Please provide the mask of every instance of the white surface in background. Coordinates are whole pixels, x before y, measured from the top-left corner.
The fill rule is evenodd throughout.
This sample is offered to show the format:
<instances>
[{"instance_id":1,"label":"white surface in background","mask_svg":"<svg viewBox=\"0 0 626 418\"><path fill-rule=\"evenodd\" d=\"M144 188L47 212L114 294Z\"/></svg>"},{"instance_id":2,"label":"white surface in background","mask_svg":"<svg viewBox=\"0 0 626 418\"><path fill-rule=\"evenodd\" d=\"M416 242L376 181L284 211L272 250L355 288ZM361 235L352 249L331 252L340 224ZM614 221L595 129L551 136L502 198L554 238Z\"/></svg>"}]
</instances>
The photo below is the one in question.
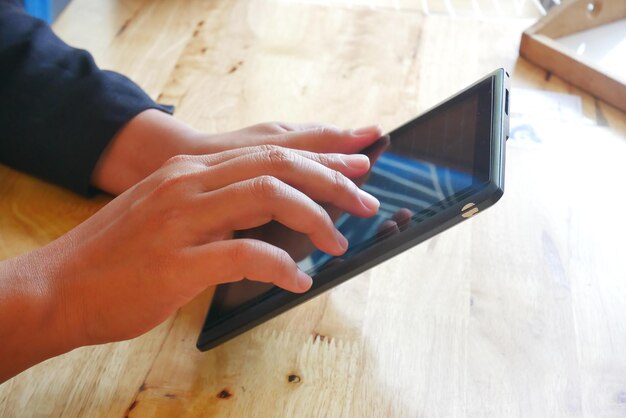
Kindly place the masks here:
<instances>
[{"instance_id":1,"label":"white surface in background","mask_svg":"<svg viewBox=\"0 0 626 418\"><path fill-rule=\"evenodd\" d=\"M511 104L511 118L530 118L538 120L545 119L564 122L572 122L583 120L582 103L580 96L533 89L515 88L511 92L510 102Z\"/></svg>"},{"instance_id":2,"label":"white surface in background","mask_svg":"<svg viewBox=\"0 0 626 418\"><path fill-rule=\"evenodd\" d=\"M558 42L574 51L580 56L593 63L603 71L608 74L626 83L626 18L618 21L556 39Z\"/></svg>"},{"instance_id":3,"label":"white surface in background","mask_svg":"<svg viewBox=\"0 0 626 418\"><path fill-rule=\"evenodd\" d=\"M574 126L582 127L595 124L590 120L585 118L582 109L582 101L580 96L533 89L513 88L510 97L510 136L507 147L533 149L555 141L563 137L566 133L560 133L559 129L567 125L569 130Z\"/></svg>"}]
</instances>

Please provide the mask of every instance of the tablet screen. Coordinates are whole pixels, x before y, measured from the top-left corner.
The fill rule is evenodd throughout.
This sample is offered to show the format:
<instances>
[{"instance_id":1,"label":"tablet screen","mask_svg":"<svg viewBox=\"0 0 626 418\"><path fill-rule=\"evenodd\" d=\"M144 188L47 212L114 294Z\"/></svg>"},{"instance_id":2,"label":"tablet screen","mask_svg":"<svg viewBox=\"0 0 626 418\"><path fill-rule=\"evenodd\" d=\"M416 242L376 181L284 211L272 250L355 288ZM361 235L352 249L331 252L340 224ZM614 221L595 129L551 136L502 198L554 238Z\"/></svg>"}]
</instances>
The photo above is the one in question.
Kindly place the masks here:
<instances>
[{"instance_id":1,"label":"tablet screen","mask_svg":"<svg viewBox=\"0 0 626 418\"><path fill-rule=\"evenodd\" d=\"M352 179L363 189L378 198L381 204L377 215L370 218L362 218L339 212L331 206L328 211L340 231L349 241L349 250L340 257L334 257L315 249L306 236L290 231L279 225L273 225L276 230L276 241L272 243L287 250L302 269L312 276L315 284L315 275L336 263L356 256L364 250L406 230L456 203L489 180L489 167L493 79L489 78L460 95L383 137L363 152L370 157L372 165L369 173L361 179ZM218 286L209 314L208 320L217 319L277 288L272 284L244 281Z\"/></svg>"}]
</instances>

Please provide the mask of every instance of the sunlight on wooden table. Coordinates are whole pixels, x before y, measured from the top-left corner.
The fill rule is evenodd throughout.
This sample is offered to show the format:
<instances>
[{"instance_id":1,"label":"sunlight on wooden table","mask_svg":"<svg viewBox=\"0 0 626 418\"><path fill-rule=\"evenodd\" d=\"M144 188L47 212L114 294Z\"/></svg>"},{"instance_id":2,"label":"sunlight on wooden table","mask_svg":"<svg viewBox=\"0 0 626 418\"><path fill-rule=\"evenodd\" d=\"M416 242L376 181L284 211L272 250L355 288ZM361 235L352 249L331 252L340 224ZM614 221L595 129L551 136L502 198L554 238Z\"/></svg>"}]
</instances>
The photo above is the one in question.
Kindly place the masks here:
<instances>
[{"instance_id":1,"label":"sunlight on wooden table","mask_svg":"<svg viewBox=\"0 0 626 418\"><path fill-rule=\"evenodd\" d=\"M0 416L62 416L399 417L612 417L626 416L626 259L624 255L626 154L626 115L524 61L517 54L521 32L540 14L533 1L433 0L372 1L220 1L74 0L54 27L69 44L90 50L100 66L127 74L161 102L176 105L176 117L209 132L230 130L266 120L323 121L351 128L380 122L388 131L500 66L512 73L512 137L507 146L506 196L493 208L309 302L205 354L197 351L194 345L213 291L209 290L153 331L132 341L80 349L42 363L0 386ZM94 213L108 201L105 196L87 200L2 166L0 170L0 258L7 258L48 243Z\"/></svg>"}]
</instances>

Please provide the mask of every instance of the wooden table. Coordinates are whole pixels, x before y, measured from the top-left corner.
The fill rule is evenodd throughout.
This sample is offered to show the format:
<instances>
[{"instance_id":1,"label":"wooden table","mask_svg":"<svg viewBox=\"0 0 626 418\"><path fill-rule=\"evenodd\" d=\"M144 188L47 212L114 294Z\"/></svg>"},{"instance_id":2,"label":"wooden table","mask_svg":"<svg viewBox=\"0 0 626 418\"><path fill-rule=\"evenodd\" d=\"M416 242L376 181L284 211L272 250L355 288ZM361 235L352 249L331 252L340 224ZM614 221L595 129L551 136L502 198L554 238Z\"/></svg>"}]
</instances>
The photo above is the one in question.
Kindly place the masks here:
<instances>
[{"instance_id":1,"label":"wooden table","mask_svg":"<svg viewBox=\"0 0 626 418\"><path fill-rule=\"evenodd\" d=\"M208 131L226 131L266 120L323 121L349 127L379 122L389 130L500 65L509 68L513 76L512 106L517 134L509 141L505 198L492 209L321 296L209 352L199 353L194 344L211 296L211 289L154 330L132 341L80 349L38 365L0 386L0 416L163 416L504 417L626 417L626 197L626 115L525 62L517 54L520 35L537 14L532 2L461 1L226 1L74 0L54 28L71 44L91 50L100 65L129 75L160 101L176 105L178 118ZM0 166L0 258L9 258L53 240L99 209L108 198L86 199ZM532 99L520 109L522 89L581 97L582 117L563 116L559 103L537 110Z\"/></svg>"}]
</instances>

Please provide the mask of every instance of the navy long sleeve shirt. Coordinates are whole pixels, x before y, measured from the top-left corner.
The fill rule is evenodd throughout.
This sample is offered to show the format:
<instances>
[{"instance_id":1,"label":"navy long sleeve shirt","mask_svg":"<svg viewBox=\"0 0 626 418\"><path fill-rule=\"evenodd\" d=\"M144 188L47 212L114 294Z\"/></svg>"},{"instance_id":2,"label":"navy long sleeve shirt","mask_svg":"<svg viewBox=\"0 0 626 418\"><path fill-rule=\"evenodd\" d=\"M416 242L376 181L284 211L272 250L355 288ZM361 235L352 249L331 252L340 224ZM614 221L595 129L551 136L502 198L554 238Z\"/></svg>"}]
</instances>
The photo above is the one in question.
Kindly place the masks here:
<instances>
[{"instance_id":1,"label":"navy long sleeve shirt","mask_svg":"<svg viewBox=\"0 0 626 418\"><path fill-rule=\"evenodd\" d=\"M121 127L140 112L150 108L171 112L171 108L157 104L140 88L126 77L115 72L99 70L89 52L70 47L57 37L46 23L25 13L19 0L0 0L0 163L4 164L60 185L82 194L89 194L91 174L102 152Z\"/></svg>"}]
</instances>

